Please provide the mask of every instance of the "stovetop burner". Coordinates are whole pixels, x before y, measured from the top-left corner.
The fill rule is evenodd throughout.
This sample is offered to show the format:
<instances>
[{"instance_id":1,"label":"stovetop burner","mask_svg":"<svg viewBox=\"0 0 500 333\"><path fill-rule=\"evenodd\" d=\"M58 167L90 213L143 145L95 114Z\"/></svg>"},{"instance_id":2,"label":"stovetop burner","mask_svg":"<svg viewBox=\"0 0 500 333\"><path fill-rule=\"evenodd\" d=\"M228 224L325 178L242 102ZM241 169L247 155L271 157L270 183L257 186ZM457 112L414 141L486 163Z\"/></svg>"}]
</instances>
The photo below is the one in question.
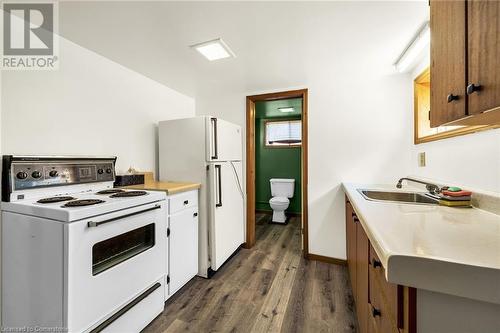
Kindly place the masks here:
<instances>
[{"instance_id":1,"label":"stovetop burner","mask_svg":"<svg viewBox=\"0 0 500 333\"><path fill-rule=\"evenodd\" d=\"M147 194L147 192L143 191L122 191L124 192L117 193L110 196L112 198L131 197L142 196Z\"/></svg>"},{"instance_id":2,"label":"stovetop burner","mask_svg":"<svg viewBox=\"0 0 500 333\"><path fill-rule=\"evenodd\" d=\"M76 198L69 196L57 196L53 197L50 197L41 199L36 202L44 204L51 203L55 203L65 201L73 200Z\"/></svg>"},{"instance_id":3,"label":"stovetop burner","mask_svg":"<svg viewBox=\"0 0 500 333\"><path fill-rule=\"evenodd\" d=\"M63 206L66 207L77 207L93 205L102 203L106 202L104 200L94 199L84 199L82 200L76 200L68 202Z\"/></svg>"},{"instance_id":4,"label":"stovetop burner","mask_svg":"<svg viewBox=\"0 0 500 333\"><path fill-rule=\"evenodd\" d=\"M97 194L113 194L118 193L125 192L124 190L120 189L105 189L107 190L102 190L96 193Z\"/></svg>"}]
</instances>

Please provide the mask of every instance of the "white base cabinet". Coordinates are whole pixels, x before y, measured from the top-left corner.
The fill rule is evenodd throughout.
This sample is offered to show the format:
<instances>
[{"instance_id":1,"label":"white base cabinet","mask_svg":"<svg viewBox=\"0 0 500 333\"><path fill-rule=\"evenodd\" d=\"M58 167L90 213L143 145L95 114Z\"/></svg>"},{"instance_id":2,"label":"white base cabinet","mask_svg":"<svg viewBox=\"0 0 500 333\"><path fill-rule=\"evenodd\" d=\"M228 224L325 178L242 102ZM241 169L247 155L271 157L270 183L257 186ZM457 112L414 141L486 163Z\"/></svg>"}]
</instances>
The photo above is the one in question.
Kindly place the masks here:
<instances>
[{"instance_id":1,"label":"white base cabinet","mask_svg":"<svg viewBox=\"0 0 500 333\"><path fill-rule=\"evenodd\" d=\"M167 260L167 283L166 300L193 278L198 272L198 190L173 195L168 197L170 207L167 228L168 241Z\"/></svg>"}]
</instances>

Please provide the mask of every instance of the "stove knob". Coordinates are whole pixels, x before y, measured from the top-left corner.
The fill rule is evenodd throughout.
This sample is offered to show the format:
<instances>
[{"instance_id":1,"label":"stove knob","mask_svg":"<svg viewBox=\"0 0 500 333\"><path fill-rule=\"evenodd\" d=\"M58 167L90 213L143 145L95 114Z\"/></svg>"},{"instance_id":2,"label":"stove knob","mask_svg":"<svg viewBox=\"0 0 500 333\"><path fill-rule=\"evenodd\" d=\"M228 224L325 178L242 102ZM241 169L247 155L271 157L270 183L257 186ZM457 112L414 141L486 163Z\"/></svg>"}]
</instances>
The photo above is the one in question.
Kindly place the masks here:
<instances>
[{"instance_id":1,"label":"stove knob","mask_svg":"<svg viewBox=\"0 0 500 333\"><path fill-rule=\"evenodd\" d=\"M28 174L26 172L22 171L20 172L18 172L16 176L18 179L23 180L27 178L28 176Z\"/></svg>"},{"instance_id":2,"label":"stove knob","mask_svg":"<svg viewBox=\"0 0 500 333\"><path fill-rule=\"evenodd\" d=\"M112 173L112 169L111 168L107 168L109 169L106 169L106 173L111 174Z\"/></svg>"},{"instance_id":3,"label":"stove knob","mask_svg":"<svg viewBox=\"0 0 500 333\"><path fill-rule=\"evenodd\" d=\"M38 171L33 171L31 175L32 175L33 178L39 178L41 177L41 173Z\"/></svg>"},{"instance_id":4,"label":"stove knob","mask_svg":"<svg viewBox=\"0 0 500 333\"><path fill-rule=\"evenodd\" d=\"M49 176L51 177L55 177L58 176L58 172L57 170L53 170L49 172Z\"/></svg>"},{"instance_id":5,"label":"stove knob","mask_svg":"<svg viewBox=\"0 0 500 333\"><path fill-rule=\"evenodd\" d=\"M97 170L98 174L103 174L104 170L103 169L99 169Z\"/></svg>"}]
</instances>

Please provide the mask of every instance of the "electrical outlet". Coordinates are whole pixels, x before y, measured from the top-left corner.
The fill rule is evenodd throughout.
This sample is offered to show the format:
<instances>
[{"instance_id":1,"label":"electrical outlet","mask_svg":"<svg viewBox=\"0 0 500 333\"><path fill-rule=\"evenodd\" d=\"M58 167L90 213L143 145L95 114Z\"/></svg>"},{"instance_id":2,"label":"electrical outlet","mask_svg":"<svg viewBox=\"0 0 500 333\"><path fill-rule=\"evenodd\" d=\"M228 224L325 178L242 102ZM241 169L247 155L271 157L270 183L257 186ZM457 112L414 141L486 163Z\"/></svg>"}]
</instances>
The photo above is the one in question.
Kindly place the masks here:
<instances>
[{"instance_id":1,"label":"electrical outlet","mask_svg":"<svg viewBox=\"0 0 500 333\"><path fill-rule=\"evenodd\" d=\"M425 167L426 165L426 156L425 152L420 152L418 155L418 163L419 167Z\"/></svg>"}]
</instances>

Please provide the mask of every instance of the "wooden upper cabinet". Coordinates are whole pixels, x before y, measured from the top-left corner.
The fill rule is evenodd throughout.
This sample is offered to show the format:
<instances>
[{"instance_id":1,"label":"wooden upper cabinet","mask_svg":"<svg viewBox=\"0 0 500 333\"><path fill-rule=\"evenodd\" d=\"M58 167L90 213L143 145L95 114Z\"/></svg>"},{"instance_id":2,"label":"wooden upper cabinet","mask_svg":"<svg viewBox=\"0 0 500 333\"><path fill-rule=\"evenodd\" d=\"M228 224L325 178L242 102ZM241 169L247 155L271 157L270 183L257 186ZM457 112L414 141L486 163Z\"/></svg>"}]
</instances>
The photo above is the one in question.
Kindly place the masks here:
<instances>
[{"instance_id":1,"label":"wooden upper cabinet","mask_svg":"<svg viewBox=\"0 0 500 333\"><path fill-rule=\"evenodd\" d=\"M431 1L430 14L431 44L431 68L430 72L431 78L430 115L431 127L436 127L451 121L463 118L467 115L466 105L466 5L465 1L443 1L436 0Z\"/></svg>"},{"instance_id":2,"label":"wooden upper cabinet","mask_svg":"<svg viewBox=\"0 0 500 333\"><path fill-rule=\"evenodd\" d=\"M437 127L444 124L459 125L491 125L500 124L500 1L476 0L450 1L438 0L430 0L431 57L431 71L430 122L432 127Z\"/></svg>"},{"instance_id":3,"label":"wooden upper cabinet","mask_svg":"<svg viewBox=\"0 0 500 333\"><path fill-rule=\"evenodd\" d=\"M500 1L470 0L467 3L468 40L468 113L471 115L477 114L500 107ZM473 88L479 86L479 90Z\"/></svg>"}]
</instances>

